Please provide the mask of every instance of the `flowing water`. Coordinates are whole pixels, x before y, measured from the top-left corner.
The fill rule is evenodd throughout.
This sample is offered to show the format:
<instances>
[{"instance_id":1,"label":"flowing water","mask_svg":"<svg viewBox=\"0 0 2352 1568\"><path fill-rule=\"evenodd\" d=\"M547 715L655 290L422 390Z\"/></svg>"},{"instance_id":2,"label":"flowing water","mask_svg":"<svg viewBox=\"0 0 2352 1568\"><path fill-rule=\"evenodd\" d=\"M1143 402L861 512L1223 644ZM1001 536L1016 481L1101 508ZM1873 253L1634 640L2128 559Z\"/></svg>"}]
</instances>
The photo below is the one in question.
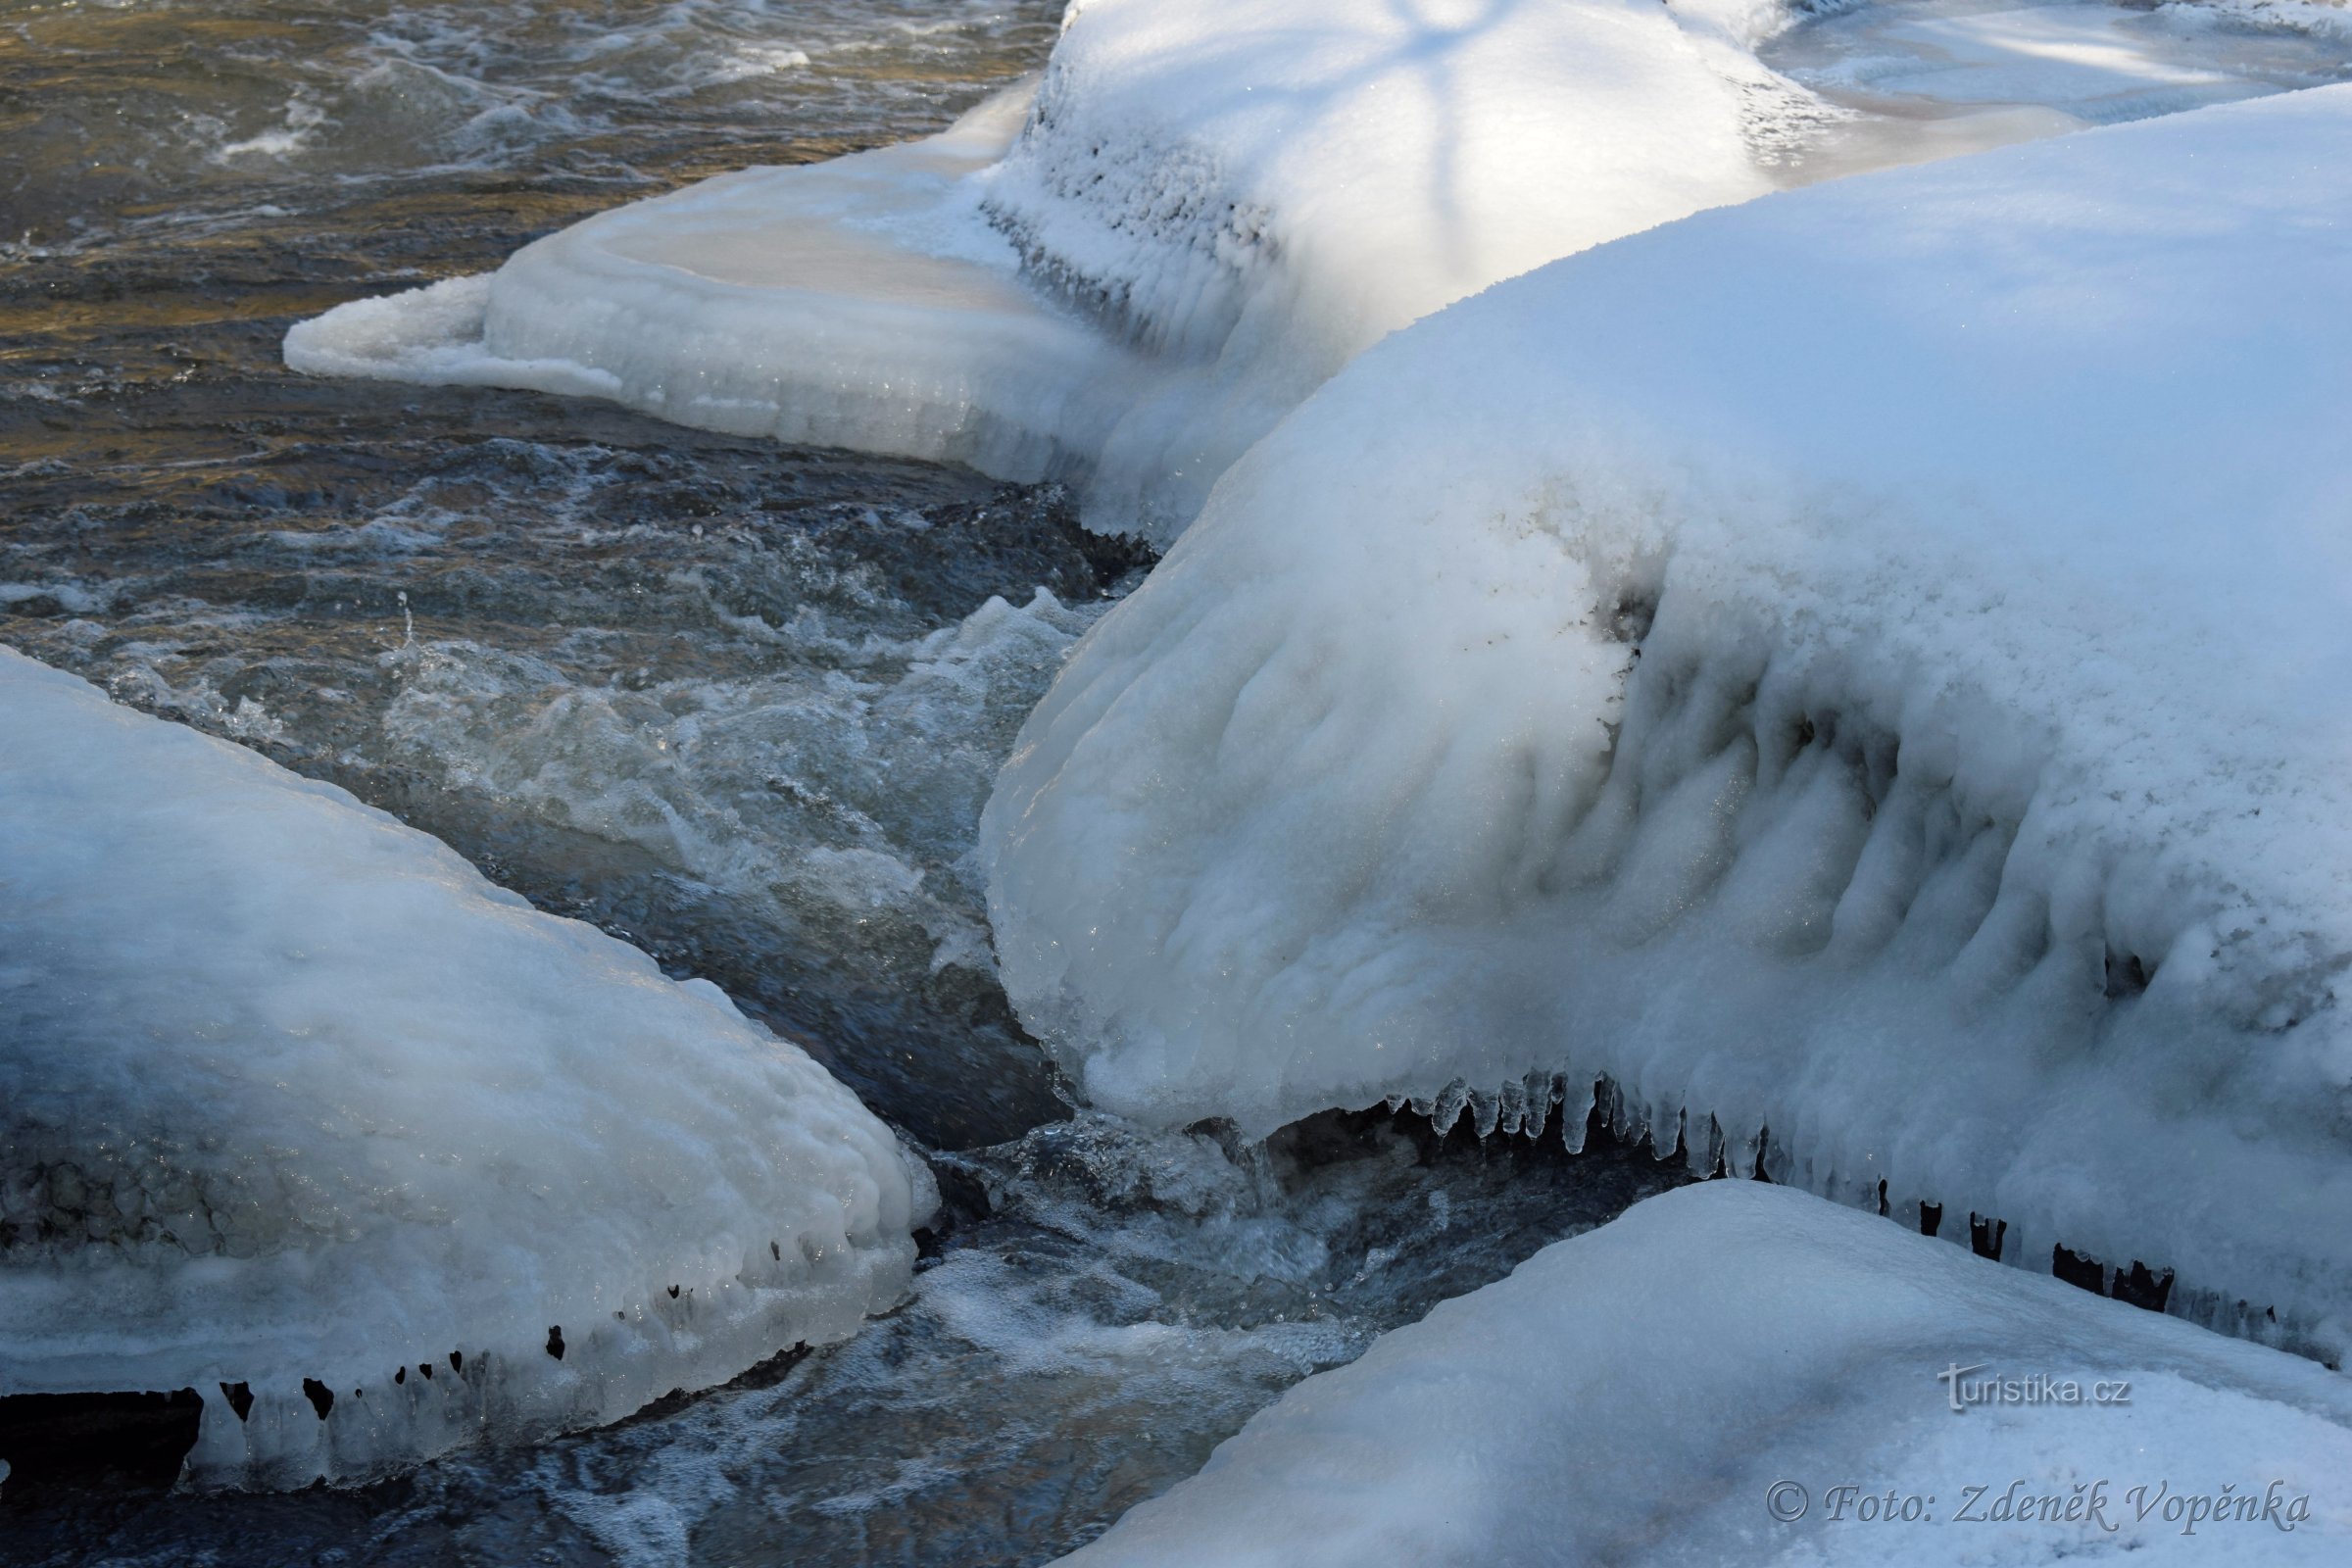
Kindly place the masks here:
<instances>
[{"instance_id":1,"label":"flowing water","mask_svg":"<svg viewBox=\"0 0 2352 1568\"><path fill-rule=\"evenodd\" d=\"M629 937L677 973L710 976L931 1152L951 1201L908 1304L842 1348L780 1358L732 1386L536 1449L464 1454L380 1487L281 1496L195 1496L131 1483L13 1480L0 1500L0 1561L15 1563L1020 1563L1050 1560L1185 1474L1281 1388L1682 1175L1640 1152L1516 1138L1437 1140L1423 1121L1324 1116L1254 1151L1071 1114L994 984L968 845L997 763L1070 645L1149 563L1077 528L1062 498L945 468L725 439L543 395L303 380L278 362L284 327L340 301L490 268L522 242L586 213L746 164L812 159L925 132L1046 58L1059 0L87 0L0 8L0 641L99 681L123 701L235 739L430 829L527 898ZM2101 14L2132 46L1943 3L1825 21L1780 44L1786 66L1865 114L1901 97L1916 120L1999 108L2016 60L2101 65L2064 79L2116 116L2233 94L2180 62L2201 43L2173 22ZM2280 86L2341 74L2335 56L2240 27L2230 46Z\"/></svg>"},{"instance_id":2,"label":"flowing water","mask_svg":"<svg viewBox=\"0 0 2352 1568\"><path fill-rule=\"evenodd\" d=\"M0 1560L12 1563L1006 1563L1050 1560L1180 1477L1284 1386L1680 1175L1642 1156L1519 1140L1439 1142L1383 1118L1328 1118L1257 1151L1072 1118L993 983L979 892L963 860L996 765L1068 647L1147 562L1077 528L1061 498L951 469L701 435L602 407L534 395L307 381L278 363L285 326L340 301L493 266L520 243L588 212L749 163L811 159L928 131L1046 56L1059 18L1055 0L787 0L301 4L299 0L0 4L0 641L100 682L122 701L237 740L428 828L534 902L624 935L803 1044L934 1155L952 1201L908 1304L843 1348L780 1359L733 1386L538 1449L465 1454L381 1487L282 1496L194 1496L121 1481L13 1478L0 1499Z\"/></svg>"}]
</instances>

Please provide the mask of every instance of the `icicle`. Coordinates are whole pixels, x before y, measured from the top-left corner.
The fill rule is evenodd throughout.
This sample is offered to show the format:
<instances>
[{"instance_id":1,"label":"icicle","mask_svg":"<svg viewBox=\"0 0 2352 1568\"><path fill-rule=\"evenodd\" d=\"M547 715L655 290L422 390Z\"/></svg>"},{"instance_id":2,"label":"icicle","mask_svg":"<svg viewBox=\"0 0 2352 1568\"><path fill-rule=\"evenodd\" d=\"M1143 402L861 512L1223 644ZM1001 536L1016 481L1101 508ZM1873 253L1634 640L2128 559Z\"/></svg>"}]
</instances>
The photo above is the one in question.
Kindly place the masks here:
<instances>
[{"instance_id":1,"label":"icicle","mask_svg":"<svg viewBox=\"0 0 2352 1568\"><path fill-rule=\"evenodd\" d=\"M1652 1158L1662 1163L1675 1159L1685 1144L1685 1109L1676 1097L1662 1096L1648 1102L1646 1118L1651 1138Z\"/></svg>"},{"instance_id":2,"label":"icicle","mask_svg":"<svg viewBox=\"0 0 2352 1568\"><path fill-rule=\"evenodd\" d=\"M1434 1130L1442 1137L1448 1135L1471 1097L1466 1081L1458 1078L1447 1085L1437 1098L1431 1115Z\"/></svg>"},{"instance_id":3,"label":"icicle","mask_svg":"<svg viewBox=\"0 0 2352 1568\"><path fill-rule=\"evenodd\" d=\"M1560 1074L1538 1071L1529 1074L1524 1087L1528 1109L1522 1128L1524 1135L1531 1140L1540 1139L1548 1124L1553 1109L1564 1097L1564 1081Z\"/></svg>"},{"instance_id":4,"label":"icicle","mask_svg":"<svg viewBox=\"0 0 2352 1568\"><path fill-rule=\"evenodd\" d=\"M1721 1124L1711 1115L1707 1115L1697 1130L1696 1136L1690 1136L1687 1122L1686 1129L1687 1151L1687 1168L1694 1177L1705 1178L1714 1174L1722 1157L1724 1139Z\"/></svg>"},{"instance_id":5,"label":"icicle","mask_svg":"<svg viewBox=\"0 0 2352 1568\"><path fill-rule=\"evenodd\" d=\"M1743 1125L1738 1133L1726 1133L1723 1154L1727 1174L1744 1179L1756 1175L1763 1139L1763 1130L1759 1123Z\"/></svg>"},{"instance_id":6,"label":"icicle","mask_svg":"<svg viewBox=\"0 0 2352 1568\"><path fill-rule=\"evenodd\" d=\"M1614 1079L1604 1077L1596 1090L1596 1096L1603 1122L1613 1140L1622 1143L1632 1143L1637 1131L1636 1115L1630 1097Z\"/></svg>"},{"instance_id":7,"label":"icicle","mask_svg":"<svg viewBox=\"0 0 2352 1568\"><path fill-rule=\"evenodd\" d=\"M1595 1103L1596 1086L1593 1080L1568 1080L1563 1083L1560 1114L1563 1146L1570 1154L1581 1153L1585 1147L1589 1125Z\"/></svg>"},{"instance_id":8,"label":"icicle","mask_svg":"<svg viewBox=\"0 0 2352 1568\"><path fill-rule=\"evenodd\" d=\"M1500 1099L1496 1092L1471 1089L1468 1093L1468 1102L1472 1115L1472 1125L1476 1137L1483 1143L1494 1135L1499 1122Z\"/></svg>"},{"instance_id":9,"label":"icicle","mask_svg":"<svg viewBox=\"0 0 2352 1568\"><path fill-rule=\"evenodd\" d=\"M1496 1129L1507 1136L1517 1134L1524 1124L1528 1110L1527 1085L1520 1081L1506 1081L1499 1090Z\"/></svg>"}]
</instances>

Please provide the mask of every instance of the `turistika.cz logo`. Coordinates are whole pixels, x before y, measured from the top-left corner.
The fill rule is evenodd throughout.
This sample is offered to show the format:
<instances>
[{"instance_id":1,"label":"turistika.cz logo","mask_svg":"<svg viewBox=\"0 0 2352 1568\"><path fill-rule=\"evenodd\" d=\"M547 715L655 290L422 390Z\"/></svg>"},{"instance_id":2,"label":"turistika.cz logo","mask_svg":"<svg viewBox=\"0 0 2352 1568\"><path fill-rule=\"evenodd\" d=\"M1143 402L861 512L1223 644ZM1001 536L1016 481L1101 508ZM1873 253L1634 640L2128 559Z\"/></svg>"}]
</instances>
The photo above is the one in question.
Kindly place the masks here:
<instances>
[{"instance_id":1,"label":"turistika.cz logo","mask_svg":"<svg viewBox=\"0 0 2352 1568\"><path fill-rule=\"evenodd\" d=\"M1945 1386L1949 1409L1959 1414L1976 1405L2127 1405L2131 1403L2130 1380L2098 1380L2086 1383L2037 1372L2020 1377L1971 1377L1985 1370L1988 1362L1965 1366L1953 1364L1935 1375Z\"/></svg>"}]
</instances>

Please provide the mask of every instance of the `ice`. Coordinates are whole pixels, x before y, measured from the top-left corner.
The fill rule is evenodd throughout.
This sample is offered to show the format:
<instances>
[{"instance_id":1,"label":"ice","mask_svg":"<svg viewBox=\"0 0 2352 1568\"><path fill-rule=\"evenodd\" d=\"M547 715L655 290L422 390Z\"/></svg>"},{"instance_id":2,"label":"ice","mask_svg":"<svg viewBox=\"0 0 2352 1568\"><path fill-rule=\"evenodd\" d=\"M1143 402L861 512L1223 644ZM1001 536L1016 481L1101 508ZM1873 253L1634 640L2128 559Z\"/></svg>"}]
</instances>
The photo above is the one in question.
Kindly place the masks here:
<instances>
[{"instance_id":1,"label":"ice","mask_svg":"<svg viewBox=\"0 0 2352 1568\"><path fill-rule=\"evenodd\" d=\"M982 821L1002 974L1020 1013L1096 1103L1160 1126L1224 1116L1255 1136L1314 1110L1560 1077L1572 1108L1599 1078L1617 1130L1857 1202L1984 1217L2012 1260L2047 1268L2055 1247L2179 1274L2172 1308L2340 1356L2352 1300L2351 1042L2335 991L2352 954L2352 659L2342 638L2352 347L2352 88L2321 88L1787 193L1606 246L1471 300L1367 353L1247 457L1148 582L1092 630L1025 727Z\"/></svg>"},{"instance_id":2,"label":"ice","mask_svg":"<svg viewBox=\"0 0 2352 1568\"><path fill-rule=\"evenodd\" d=\"M1002 478L1084 477L1090 522L1165 537L1189 518L1218 471L1362 346L1437 307L1564 253L1770 187L1762 150L1818 105L1754 61L1748 45L1781 12L1694 4L1687 14L1633 0L1504 7L1463 0L1382 8L1310 0L1233 8L1199 0L1095 0L1073 8L1044 80L1010 90L938 137L807 167L750 170L604 215L526 248L495 274L340 308L288 333L287 363L311 372L492 383L611 397L685 424L969 464Z\"/></svg>"},{"instance_id":3,"label":"ice","mask_svg":"<svg viewBox=\"0 0 2352 1568\"><path fill-rule=\"evenodd\" d=\"M1763 44L1764 62L1852 114L1831 125L1805 150L1805 173L1813 176L1929 159L2278 91L2340 82L2352 72L2352 34L2338 6L2206 3L2190 0L2156 6L2120 5L2108 0L2064 0L2022 6L1976 0L1885 0L1872 4L1824 6Z\"/></svg>"},{"instance_id":4,"label":"ice","mask_svg":"<svg viewBox=\"0 0 2352 1568\"><path fill-rule=\"evenodd\" d=\"M355 1482L476 1438L516 1439L616 1419L672 1389L713 1385L795 1344L839 1340L906 1294L918 1224L935 1201L928 1173L819 1066L744 1019L709 982L672 983L637 951L494 888L442 845L236 746L114 706L86 683L0 650L0 1389L11 1394L196 1389L206 1405L190 1472L208 1484Z\"/></svg>"},{"instance_id":5,"label":"ice","mask_svg":"<svg viewBox=\"0 0 2352 1568\"><path fill-rule=\"evenodd\" d=\"M1354 1364L1306 1379L1219 1448L1199 1476L1131 1511L1102 1540L1063 1560L1073 1565L1348 1565L1379 1563L1847 1564L2037 1564L2089 1559L2159 1563L2333 1564L2352 1549L2352 1517L2340 1480L2352 1458L2352 1389L2312 1364L1981 1262L1788 1189L1726 1180L1648 1200L1602 1228L1545 1249L1511 1275L1385 1337ZM2054 1395L2038 1402L1952 1402L1990 1379Z\"/></svg>"}]
</instances>

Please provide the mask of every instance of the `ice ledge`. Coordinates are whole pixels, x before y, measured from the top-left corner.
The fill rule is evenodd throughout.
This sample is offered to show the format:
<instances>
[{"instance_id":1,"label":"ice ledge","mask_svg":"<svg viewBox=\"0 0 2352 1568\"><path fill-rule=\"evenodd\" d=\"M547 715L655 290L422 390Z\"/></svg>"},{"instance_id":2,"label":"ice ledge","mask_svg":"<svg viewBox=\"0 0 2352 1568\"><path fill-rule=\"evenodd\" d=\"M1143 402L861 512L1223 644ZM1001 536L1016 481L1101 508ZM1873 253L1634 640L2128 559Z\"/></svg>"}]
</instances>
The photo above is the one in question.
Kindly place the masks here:
<instances>
[{"instance_id":1,"label":"ice ledge","mask_svg":"<svg viewBox=\"0 0 2352 1568\"><path fill-rule=\"evenodd\" d=\"M1003 973L1025 1019L1100 1104L1158 1124L1224 1115L1258 1134L1319 1109L1548 1076L1614 1082L1644 1124L1780 1147L1790 1180L1857 1202L1877 1192L2008 1220L2016 1254L2041 1265L2058 1244L2303 1319L2316 1346L2352 1344L2352 1049L2335 979L2352 959L2345 515L2352 360L2352 89L2330 87L1780 195L1606 246L1493 290L1391 339L1352 365L1248 457L1146 585L1097 626L1025 728L982 827Z\"/></svg>"},{"instance_id":2,"label":"ice ledge","mask_svg":"<svg viewBox=\"0 0 2352 1568\"><path fill-rule=\"evenodd\" d=\"M363 1481L466 1442L521 1439L615 1419L675 1389L712 1386L794 1345L838 1340L905 1294L931 1180L889 1132L807 1055L748 1021L708 982L671 983L645 956L582 924L539 914L429 838L238 747L117 707L83 681L0 652L0 1394L197 1390L206 1406L190 1472L203 1483L275 1486Z\"/></svg>"}]
</instances>

